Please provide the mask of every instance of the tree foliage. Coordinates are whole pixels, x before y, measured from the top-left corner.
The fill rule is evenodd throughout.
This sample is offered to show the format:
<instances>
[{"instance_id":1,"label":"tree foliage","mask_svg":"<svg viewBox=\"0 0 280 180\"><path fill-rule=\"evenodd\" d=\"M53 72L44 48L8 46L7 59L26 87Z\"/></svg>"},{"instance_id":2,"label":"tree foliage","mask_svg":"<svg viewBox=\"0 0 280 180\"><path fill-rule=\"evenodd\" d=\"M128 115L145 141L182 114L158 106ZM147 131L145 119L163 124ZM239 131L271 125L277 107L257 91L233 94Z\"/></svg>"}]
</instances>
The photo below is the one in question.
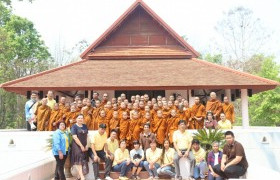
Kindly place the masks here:
<instances>
[{"instance_id":1,"label":"tree foliage","mask_svg":"<svg viewBox=\"0 0 280 180\"><path fill-rule=\"evenodd\" d=\"M0 1L0 83L36 73L48 69L53 62L47 48L41 38L39 34L34 27L33 23L25 18L14 15L11 10L10 1ZM1 89L0 92L0 128L18 128L23 126L24 122L23 110L25 98L5 91Z\"/></svg>"},{"instance_id":2,"label":"tree foliage","mask_svg":"<svg viewBox=\"0 0 280 180\"><path fill-rule=\"evenodd\" d=\"M272 90L259 93L252 96L249 100L250 125L251 124L252 125L271 126L280 125L280 87L278 87L274 90ZM274 61L274 57L270 56L266 57L262 55L257 55L259 56L255 56L255 58L261 59L261 66L258 72L252 72L262 77L266 78L280 82L280 66Z\"/></svg>"}]
</instances>

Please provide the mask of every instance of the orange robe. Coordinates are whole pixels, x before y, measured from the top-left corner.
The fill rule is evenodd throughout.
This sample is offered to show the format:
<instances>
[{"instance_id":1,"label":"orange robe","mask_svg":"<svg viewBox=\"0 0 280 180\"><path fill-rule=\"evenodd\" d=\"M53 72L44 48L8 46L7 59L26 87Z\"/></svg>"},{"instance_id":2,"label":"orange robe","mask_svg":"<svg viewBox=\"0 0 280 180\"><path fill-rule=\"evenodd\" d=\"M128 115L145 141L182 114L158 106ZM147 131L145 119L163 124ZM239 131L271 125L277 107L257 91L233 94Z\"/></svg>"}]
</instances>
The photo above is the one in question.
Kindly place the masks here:
<instances>
[{"instance_id":1,"label":"orange robe","mask_svg":"<svg viewBox=\"0 0 280 180\"><path fill-rule=\"evenodd\" d=\"M95 107L92 112L92 116L91 125L90 129L93 130L98 130L98 123L97 119L99 115L99 113L102 108L100 107Z\"/></svg>"},{"instance_id":2,"label":"orange robe","mask_svg":"<svg viewBox=\"0 0 280 180\"><path fill-rule=\"evenodd\" d=\"M156 135L156 139L158 144L162 145L164 141L166 133L166 119L162 117L163 118L160 118L156 116L154 120L155 121L155 125L153 131Z\"/></svg>"},{"instance_id":3,"label":"orange robe","mask_svg":"<svg viewBox=\"0 0 280 180\"><path fill-rule=\"evenodd\" d=\"M173 143L173 134L177 129L178 131L178 123L180 120L181 119L177 116L173 117L169 117L167 120L167 123L166 136L168 138L170 143Z\"/></svg>"},{"instance_id":4,"label":"orange robe","mask_svg":"<svg viewBox=\"0 0 280 180\"><path fill-rule=\"evenodd\" d=\"M139 108L139 114L140 116L138 117L143 118L144 117L146 112L145 113L145 109L141 108Z\"/></svg>"},{"instance_id":5,"label":"orange robe","mask_svg":"<svg viewBox=\"0 0 280 180\"><path fill-rule=\"evenodd\" d=\"M123 109L121 107L118 111L118 115L120 120L122 117L123 112L127 112L128 118L129 120L130 116L130 112L127 108Z\"/></svg>"},{"instance_id":6,"label":"orange robe","mask_svg":"<svg viewBox=\"0 0 280 180\"><path fill-rule=\"evenodd\" d=\"M190 117L191 119L191 108L187 108L184 112L185 112L185 118L188 124Z\"/></svg>"},{"instance_id":7,"label":"orange robe","mask_svg":"<svg viewBox=\"0 0 280 180\"><path fill-rule=\"evenodd\" d=\"M205 106L201 104L194 104L191 109L191 119L192 119L189 125L190 125L189 128L192 129L202 129L204 126L204 119L206 115ZM194 117L200 118L201 116L202 118L202 120L201 121L197 121Z\"/></svg>"},{"instance_id":8,"label":"orange robe","mask_svg":"<svg viewBox=\"0 0 280 180\"><path fill-rule=\"evenodd\" d=\"M51 113L49 122L48 127L48 131L53 131L57 129L57 127L52 125L54 124L53 123L60 121L62 117L62 111L60 110L52 110Z\"/></svg>"},{"instance_id":9,"label":"orange robe","mask_svg":"<svg viewBox=\"0 0 280 180\"><path fill-rule=\"evenodd\" d=\"M92 120L92 115L93 107L91 106L86 106L86 108L82 109L81 112L84 116L84 125L85 123L87 127L89 130L93 130L89 128L93 127L91 126Z\"/></svg>"},{"instance_id":10,"label":"orange robe","mask_svg":"<svg viewBox=\"0 0 280 180\"><path fill-rule=\"evenodd\" d=\"M221 113L223 109L222 104L219 100L215 99L213 100L211 100L207 101L206 108L206 112L210 111L214 114L213 115L217 114L216 119L217 120L219 120L220 113Z\"/></svg>"},{"instance_id":11,"label":"orange robe","mask_svg":"<svg viewBox=\"0 0 280 180\"><path fill-rule=\"evenodd\" d=\"M130 121L129 119L125 119L121 118L120 121L120 134L119 139L122 140L127 138L128 131L129 127Z\"/></svg>"},{"instance_id":12,"label":"orange robe","mask_svg":"<svg viewBox=\"0 0 280 180\"><path fill-rule=\"evenodd\" d=\"M163 116L164 118L168 118L170 115L171 110L169 109L164 109L162 110Z\"/></svg>"},{"instance_id":13,"label":"orange robe","mask_svg":"<svg viewBox=\"0 0 280 180\"><path fill-rule=\"evenodd\" d=\"M185 120L186 122L186 115L185 111L179 111L178 109L177 114L180 119L181 120Z\"/></svg>"},{"instance_id":14,"label":"orange robe","mask_svg":"<svg viewBox=\"0 0 280 180\"><path fill-rule=\"evenodd\" d=\"M116 129L119 127L119 119L117 118L118 119L112 118L109 122L109 128L111 133L111 130Z\"/></svg>"},{"instance_id":15,"label":"orange robe","mask_svg":"<svg viewBox=\"0 0 280 180\"><path fill-rule=\"evenodd\" d=\"M132 141L139 140L141 131L142 119L138 118L139 119L132 119L130 120L129 131L127 136L128 138L129 144L131 144L134 142Z\"/></svg>"},{"instance_id":16,"label":"orange robe","mask_svg":"<svg viewBox=\"0 0 280 180\"><path fill-rule=\"evenodd\" d=\"M82 107L77 107L76 110L77 114L80 114L82 109Z\"/></svg>"},{"instance_id":17,"label":"orange robe","mask_svg":"<svg viewBox=\"0 0 280 180\"><path fill-rule=\"evenodd\" d=\"M70 128L76 123L76 119L79 114L79 113L75 111L76 112L71 112L71 111L67 113L66 116L65 122L67 129L69 127ZM72 123L69 121L72 120Z\"/></svg>"},{"instance_id":18,"label":"orange robe","mask_svg":"<svg viewBox=\"0 0 280 180\"><path fill-rule=\"evenodd\" d=\"M63 111L65 108L65 104L59 103L59 110Z\"/></svg>"},{"instance_id":19,"label":"orange robe","mask_svg":"<svg viewBox=\"0 0 280 180\"><path fill-rule=\"evenodd\" d=\"M106 119L109 121L112 119L114 110L112 108L110 109L105 109L106 115Z\"/></svg>"},{"instance_id":20,"label":"orange robe","mask_svg":"<svg viewBox=\"0 0 280 180\"><path fill-rule=\"evenodd\" d=\"M34 114L36 115L37 125L37 131L41 131L48 130L48 125L46 125L49 121L49 120L51 113L51 108L49 106L45 105L38 105L36 110Z\"/></svg>"},{"instance_id":21,"label":"orange robe","mask_svg":"<svg viewBox=\"0 0 280 180\"><path fill-rule=\"evenodd\" d=\"M234 107L233 104L229 103L225 104L227 103L224 103L222 104L224 115L225 113L226 119L231 121L231 123L234 123L235 121Z\"/></svg>"}]
</instances>

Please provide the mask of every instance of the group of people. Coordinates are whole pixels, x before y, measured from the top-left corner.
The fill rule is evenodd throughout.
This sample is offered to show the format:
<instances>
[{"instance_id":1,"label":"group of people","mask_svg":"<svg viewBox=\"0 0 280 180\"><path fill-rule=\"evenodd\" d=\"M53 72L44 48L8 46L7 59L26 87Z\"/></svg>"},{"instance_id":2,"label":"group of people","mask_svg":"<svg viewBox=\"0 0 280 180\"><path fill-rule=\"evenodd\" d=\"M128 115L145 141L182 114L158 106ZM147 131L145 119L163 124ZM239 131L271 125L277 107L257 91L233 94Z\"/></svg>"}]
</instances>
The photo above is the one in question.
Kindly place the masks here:
<instances>
[{"instance_id":1,"label":"group of people","mask_svg":"<svg viewBox=\"0 0 280 180\"><path fill-rule=\"evenodd\" d=\"M181 172L184 171L189 172L188 180L199 179L204 180L207 174L209 180L221 180L225 178L238 178L244 174L248 168L248 164L243 146L238 142L234 140L234 135L230 130L225 133L226 144L223 148L223 152L219 151L219 142L212 142L213 151L209 152L207 157L204 149L200 146L200 142L196 139L195 140L187 129L187 122L184 120L179 120L178 124L178 128L174 133L172 138L173 144L167 139L164 140L163 148L159 148L156 139L155 134L151 132L149 123L144 125L144 130L141 134L140 140L133 140L133 147L128 146L126 139L117 140L117 130L111 130L109 138L107 138L106 130L108 127L104 124L100 124L98 130L94 132L92 136L88 136L88 130L86 124L84 124L84 117L81 113L76 119L76 123L72 126L71 131L73 139L70 156L72 165L78 171L78 179L84 180L85 178L83 171L83 163L87 163L85 156L91 158L92 162L95 179L100 180L99 168L100 160L105 161L105 180L111 180L110 171L120 172L120 179L124 180L128 179L127 175L130 170L132 174L131 179L140 179L139 174L143 169L149 173L150 179L158 179L161 174L170 176L171 179L182 179ZM57 161L57 167L55 173L55 179L65 180L64 169L64 163L69 151L69 136L65 130L66 124L63 122L59 122L59 129L54 132L53 139L53 153ZM185 158L188 162L190 166L188 167L179 163L181 158Z\"/></svg>"},{"instance_id":2,"label":"group of people","mask_svg":"<svg viewBox=\"0 0 280 180\"><path fill-rule=\"evenodd\" d=\"M138 140L143 129L144 123L150 123L151 131L156 134L157 142L162 145L165 138L168 138L172 144L172 135L178 127L178 120L185 120L187 123L187 129L193 129L212 128L231 129L234 122L234 107L229 101L228 97L224 97L224 101L222 104L216 97L216 93L211 91L210 99L205 106L201 103L199 97L195 97L195 103L191 108L187 99L179 95L176 97L170 95L169 99L160 96L150 99L147 94L141 95L131 96L130 102L127 98L125 94L121 94L121 96L117 98L108 99L108 94L104 93L100 101L99 94L95 92L92 99L87 98L81 99L81 96L76 96L73 102L66 102L66 97L61 97L58 103L54 100L53 92L49 91L46 98L44 98L40 101L37 101L37 94L32 91L31 98L26 104L25 109L27 124L29 131L36 123L37 131L51 131L56 130L58 122L65 122L67 128L71 128L76 123L76 119L79 114L83 114L84 118L84 122L87 126L89 130L97 130L100 124L106 124L107 128L107 135L113 129L119 129L118 139L127 139L131 145L134 140Z\"/></svg>"}]
</instances>

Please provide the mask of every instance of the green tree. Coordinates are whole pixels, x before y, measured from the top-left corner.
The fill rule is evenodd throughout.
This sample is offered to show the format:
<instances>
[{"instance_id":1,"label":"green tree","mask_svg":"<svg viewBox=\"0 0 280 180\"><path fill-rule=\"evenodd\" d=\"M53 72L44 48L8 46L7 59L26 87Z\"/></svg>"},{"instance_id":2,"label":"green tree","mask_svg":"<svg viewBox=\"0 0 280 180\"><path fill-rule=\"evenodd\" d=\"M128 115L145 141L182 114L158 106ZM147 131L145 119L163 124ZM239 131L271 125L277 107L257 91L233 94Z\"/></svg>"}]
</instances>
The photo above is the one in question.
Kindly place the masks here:
<instances>
[{"instance_id":1,"label":"green tree","mask_svg":"<svg viewBox=\"0 0 280 180\"><path fill-rule=\"evenodd\" d=\"M280 123L280 87L277 87L276 89L259 93L252 96L249 100L249 109L250 121L250 125L267 126L272 126L279 125ZM251 73L254 73L259 76L280 82L280 76L279 78L280 70L280 66L274 61L274 57L270 56L266 57L262 55L257 55L259 56L254 56L254 58L259 59L262 63L261 62L261 67L258 72L254 71Z\"/></svg>"},{"instance_id":2,"label":"green tree","mask_svg":"<svg viewBox=\"0 0 280 180\"><path fill-rule=\"evenodd\" d=\"M222 54L215 54L213 55L209 53L207 53L203 58L202 56L203 59L209 62L212 62L213 63L222 65L223 61L223 57Z\"/></svg>"},{"instance_id":3,"label":"green tree","mask_svg":"<svg viewBox=\"0 0 280 180\"><path fill-rule=\"evenodd\" d=\"M0 0L0 83L33 74L48 69L53 62L47 48L41 38L39 34L34 27L33 23L25 18L14 15L11 10L10 2L9 0L3 1ZM24 125L24 117L23 110L25 98L16 94L7 92L1 89L0 92L0 128L22 128Z\"/></svg>"}]
</instances>

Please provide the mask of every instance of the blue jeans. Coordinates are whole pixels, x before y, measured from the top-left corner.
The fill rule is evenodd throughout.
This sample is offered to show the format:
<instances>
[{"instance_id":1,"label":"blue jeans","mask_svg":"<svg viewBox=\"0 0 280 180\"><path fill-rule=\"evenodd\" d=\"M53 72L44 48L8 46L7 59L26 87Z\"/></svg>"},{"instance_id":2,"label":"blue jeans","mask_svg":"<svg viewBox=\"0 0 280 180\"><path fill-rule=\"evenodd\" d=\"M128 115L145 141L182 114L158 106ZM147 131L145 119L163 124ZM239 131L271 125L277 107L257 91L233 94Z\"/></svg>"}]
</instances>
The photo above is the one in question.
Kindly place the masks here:
<instances>
[{"instance_id":1,"label":"blue jeans","mask_svg":"<svg viewBox=\"0 0 280 180\"><path fill-rule=\"evenodd\" d=\"M128 172L131 168L133 165L131 162L128 166L126 163L128 162L124 161L123 162L114 166L113 167L113 171L118 172L120 172L120 176L122 177L126 176Z\"/></svg>"},{"instance_id":2,"label":"blue jeans","mask_svg":"<svg viewBox=\"0 0 280 180\"><path fill-rule=\"evenodd\" d=\"M143 168L144 166L144 161L140 161L139 165L137 166L133 163L133 167L140 167Z\"/></svg>"},{"instance_id":3,"label":"blue jeans","mask_svg":"<svg viewBox=\"0 0 280 180\"><path fill-rule=\"evenodd\" d=\"M214 177L211 173L211 171L209 171L208 174L208 180L223 180L223 178L221 177Z\"/></svg>"},{"instance_id":4,"label":"blue jeans","mask_svg":"<svg viewBox=\"0 0 280 180\"><path fill-rule=\"evenodd\" d=\"M145 169L148 171L149 175L154 177L158 177L157 169L160 168L160 165L157 163L154 164L154 168L152 169L149 168L149 164L148 161L145 161L144 164Z\"/></svg>"},{"instance_id":5,"label":"blue jeans","mask_svg":"<svg viewBox=\"0 0 280 180\"><path fill-rule=\"evenodd\" d=\"M205 178L205 173L207 169L207 165L205 161L201 161L203 162L200 162L200 164L196 164L194 168L194 178L196 179L201 178Z\"/></svg>"},{"instance_id":6,"label":"blue jeans","mask_svg":"<svg viewBox=\"0 0 280 180\"><path fill-rule=\"evenodd\" d=\"M165 167L157 169L157 173L160 175L168 175L172 178L176 177L175 176L175 171L174 167L170 166L165 166Z\"/></svg>"}]
</instances>

